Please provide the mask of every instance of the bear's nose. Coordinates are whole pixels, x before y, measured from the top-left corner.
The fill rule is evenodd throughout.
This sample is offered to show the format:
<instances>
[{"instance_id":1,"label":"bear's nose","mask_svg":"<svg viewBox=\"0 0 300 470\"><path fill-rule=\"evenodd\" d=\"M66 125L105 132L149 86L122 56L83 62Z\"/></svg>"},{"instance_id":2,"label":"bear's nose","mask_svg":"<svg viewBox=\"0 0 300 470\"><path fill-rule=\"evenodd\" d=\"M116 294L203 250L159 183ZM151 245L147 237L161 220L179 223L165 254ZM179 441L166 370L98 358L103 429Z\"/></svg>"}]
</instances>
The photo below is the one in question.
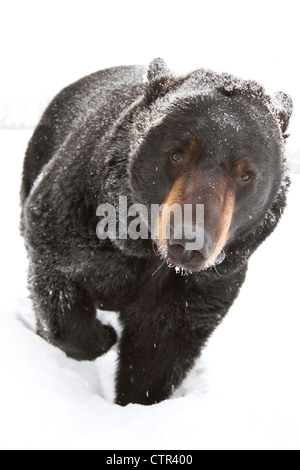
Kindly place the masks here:
<instances>
[{"instance_id":1,"label":"bear's nose","mask_svg":"<svg viewBox=\"0 0 300 470\"><path fill-rule=\"evenodd\" d=\"M168 248L173 262L183 267L194 268L198 266L206 260L210 258L216 246L213 242L209 234L204 230L198 227L192 226L184 226L182 232L182 236L178 238L174 227L171 227L170 234L170 238L168 242Z\"/></svg>"}]
</instances>

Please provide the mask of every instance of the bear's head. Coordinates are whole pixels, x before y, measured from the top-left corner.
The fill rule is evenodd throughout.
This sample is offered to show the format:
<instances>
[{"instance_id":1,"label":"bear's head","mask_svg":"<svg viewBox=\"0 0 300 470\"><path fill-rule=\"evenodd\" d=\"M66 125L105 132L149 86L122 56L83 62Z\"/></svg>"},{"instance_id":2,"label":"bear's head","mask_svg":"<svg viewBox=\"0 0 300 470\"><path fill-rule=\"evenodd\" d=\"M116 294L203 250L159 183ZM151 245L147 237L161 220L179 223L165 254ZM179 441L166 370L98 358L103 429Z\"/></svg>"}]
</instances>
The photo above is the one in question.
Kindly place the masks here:
<instances>
[{"instance_id":1,"label":"bear's head","mask_svg":"<svg viewBox=\"0 0 300 470\"><path fill-rule=\"evenodd\" d=\"M283 193L287 185L284 154L285 135L292 110L292 102L288 95L279 92L272 98L266 95L263 88L254 82L243 81L228 75L199 70L183 78L174 77L161 59L156 59L150 66L145 91L145 97L142 108L135 116L131 135L130 180L134 201L147 205L164 205L156 220L156 243L159 253L169 264L192 272L204 270L229 258L233 264L246 259L260 242L272 231L279 219L285 203ZM182 222L181 231L177 229L178 222L171 207L182 207ZM189 207L189 218L184 219L184 212ZM199 246L192 243L197 239L201 240Z\"/></svg>"}]
</instances>

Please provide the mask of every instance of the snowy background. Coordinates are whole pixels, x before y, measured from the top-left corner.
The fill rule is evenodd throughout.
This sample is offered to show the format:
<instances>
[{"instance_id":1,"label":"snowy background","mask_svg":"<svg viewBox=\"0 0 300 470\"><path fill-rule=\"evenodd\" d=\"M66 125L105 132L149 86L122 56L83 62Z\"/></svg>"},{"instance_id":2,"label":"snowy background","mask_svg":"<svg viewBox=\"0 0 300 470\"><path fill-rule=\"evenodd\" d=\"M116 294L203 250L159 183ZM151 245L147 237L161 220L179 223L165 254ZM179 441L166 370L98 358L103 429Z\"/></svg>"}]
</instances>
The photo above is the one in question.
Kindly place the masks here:
<instances>
[{"instance_id":1,"label":"snowy background","mask_svg":"<svg viewBox=\"0 0 300 470\"><path fill-rule=\"evenodd\" d=\"M300 145L297 131L300 125L300 105L298 51L300 37L298 8L296 1L209 1L113 1L109 2L65 0L22 1L1 2L0 14L1 73L0 80L1 249L0 369L0 449L300 449L300 390L299 361L300 357L299 258ZM27 262L22 240L19 235L19 191L22 162L27 143L45 105L61 88L84 75L109 66L131 64L146 64L157 55L163 57L174 71L185 72L201 67L228 72L261 82L270 93L280 90L290 93L295 105L287 151L293 182L287 211L278 229L251 259L247 281L240 296L224 322L215 333L194 371L172 399L152 407L132 405L122 409L112 403L116 354L114 350L93 363L76 363L35 335L32 309L26 288ZM105 320L116 322L116 315L110 313Z\"/></svg>"}]
</instances>

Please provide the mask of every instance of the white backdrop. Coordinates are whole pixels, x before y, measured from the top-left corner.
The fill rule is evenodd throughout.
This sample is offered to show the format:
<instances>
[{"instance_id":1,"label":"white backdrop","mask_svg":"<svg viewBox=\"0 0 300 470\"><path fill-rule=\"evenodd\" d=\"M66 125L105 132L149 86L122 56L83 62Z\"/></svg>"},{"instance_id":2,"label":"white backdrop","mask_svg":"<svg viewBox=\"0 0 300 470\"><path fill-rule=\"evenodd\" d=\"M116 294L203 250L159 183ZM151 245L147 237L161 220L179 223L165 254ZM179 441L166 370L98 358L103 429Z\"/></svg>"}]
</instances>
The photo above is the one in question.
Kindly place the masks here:
<instances>
[{"instance_id":1,"label":"white backdrop","mask_svg":"<svg viewBox=\"0 0 300 470\"><path fill-rule=\"evenodd\" d=\"M299 12L296 0L253 0L247 3L236 0L155 0L144 2L133 0L111 0L106 2L99 0L11 0L1 2L0 21L0 35L1 53L0 122L2 127L16 126L31 127L36 121L42 105L64 86L83 76L99 69L117 65L134 64L146 64L157 55L163 57L172 69L180 72L202 67L233 73L242 77L260 81L270 92L282 89L292 95L296 105L300 102L298 79Z\"/></svg>"}]
</instances>

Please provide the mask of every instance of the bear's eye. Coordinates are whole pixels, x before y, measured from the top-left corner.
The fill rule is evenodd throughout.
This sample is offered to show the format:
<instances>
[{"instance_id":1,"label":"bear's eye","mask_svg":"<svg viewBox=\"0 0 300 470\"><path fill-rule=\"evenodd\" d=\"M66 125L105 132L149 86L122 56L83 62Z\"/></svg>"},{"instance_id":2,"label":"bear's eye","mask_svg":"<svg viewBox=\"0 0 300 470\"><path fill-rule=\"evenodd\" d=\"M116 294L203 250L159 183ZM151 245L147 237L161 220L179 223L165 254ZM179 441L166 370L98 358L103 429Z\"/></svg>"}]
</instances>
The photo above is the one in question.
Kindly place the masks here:
<instances>
[{"instance_id":1,"label":"bear's eye","mask_svg":"<svg viewBox=\"0 0 300 470\"><path fill-rule=\"evenodd\" d=\"M249 173L244 173L240 175L239 174L238 180L240 183L245 184L251 182L252 178L252 175Z\"/></svg>"},{"instance_id":2,"label":"bear's eye","mask_svg":"<svg viewBox=\"0 0 300 470\"><path fill-rule=\"evenodd\" d=\"M177 152L172 152L171 156L170 157L172 161L176 163L180 163L182 159L183 158L181 154Z\"/></svg>"}]
</instances>

